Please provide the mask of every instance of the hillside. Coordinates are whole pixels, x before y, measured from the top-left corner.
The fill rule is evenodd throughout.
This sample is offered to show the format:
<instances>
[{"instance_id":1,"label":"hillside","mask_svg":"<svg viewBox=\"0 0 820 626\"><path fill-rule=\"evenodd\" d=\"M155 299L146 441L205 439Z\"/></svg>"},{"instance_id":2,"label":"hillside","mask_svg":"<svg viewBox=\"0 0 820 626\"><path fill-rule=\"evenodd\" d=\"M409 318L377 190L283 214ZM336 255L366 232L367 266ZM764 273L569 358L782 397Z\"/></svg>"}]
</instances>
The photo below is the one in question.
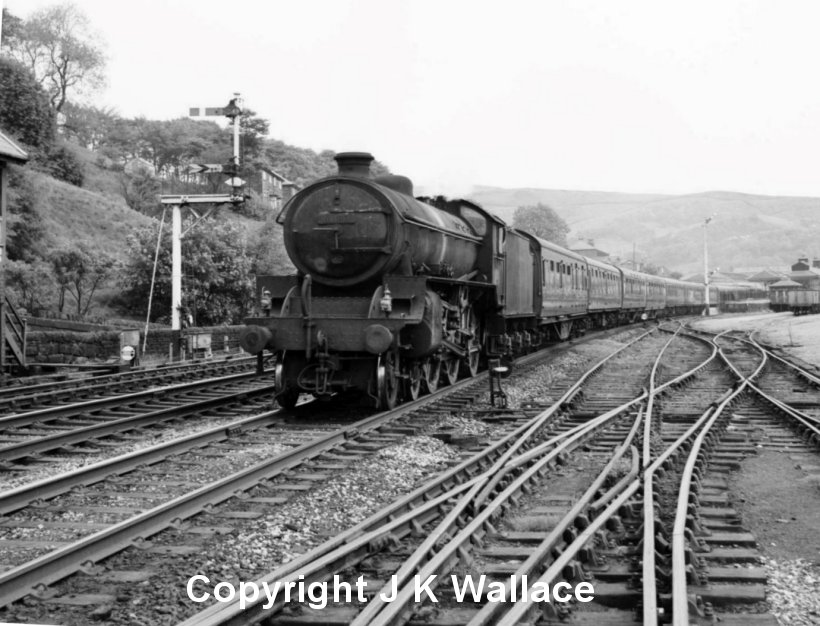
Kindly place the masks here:
<instances>
[{"instance_id":1,"label":"hillside","mask_svg":"<svg viewBox=\"0 0 820 626\"><path fill-rule=\"evenodd\" d=\"M126 249L125 242L129 233L151 222L151 218L130 209L122 199L74 186L38 172L30 172L34 182L41 194L40 213L46 235L46 244L50 249L66 247L78 242L87 243L91 248L119 259L123 257Z\"/></svg>"},{"instance_id":2,"label":"hillside","mask_svg":"<svg viewBox=\"0 0 820 626\"><path fill-rule=\"evenodd\" d=\"M708 228L710 265L725 271L768 266L785 269L799 255L820 256L820 198L763 196L719 191L687 195L636 194L538 189L504 189L492 187L475 187L470 197L510 223L516 207L541 202L554 208L566 221L571 229L569 239L571 247L591 238L597 247L627 260L632 257L634 243L637 258L666 266L684 273L697 271L702 268L703 240L702 224L707 216L715 215Z\"/></svg>"}]
</instances>

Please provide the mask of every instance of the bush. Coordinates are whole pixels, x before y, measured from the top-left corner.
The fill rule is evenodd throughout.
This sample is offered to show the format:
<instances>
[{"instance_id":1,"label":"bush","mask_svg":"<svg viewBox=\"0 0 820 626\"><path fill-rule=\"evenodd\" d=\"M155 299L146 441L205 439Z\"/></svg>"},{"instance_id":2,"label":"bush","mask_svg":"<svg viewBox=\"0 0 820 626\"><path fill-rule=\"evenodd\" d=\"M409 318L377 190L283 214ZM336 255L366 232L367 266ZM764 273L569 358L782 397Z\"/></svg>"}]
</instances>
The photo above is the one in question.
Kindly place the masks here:
<instances>
[{"instance_id":1,"label":"bush","mask_svg":"<svg viewBox=\"0 0 820 626\"><path fill-rule=\"evenodd\" d=\"M57 144L46 153L43 165L49 174L58 179L79 187L83 184L85 176L84 165L75 155L66 144Z\"/></svg>"}]
</instances>

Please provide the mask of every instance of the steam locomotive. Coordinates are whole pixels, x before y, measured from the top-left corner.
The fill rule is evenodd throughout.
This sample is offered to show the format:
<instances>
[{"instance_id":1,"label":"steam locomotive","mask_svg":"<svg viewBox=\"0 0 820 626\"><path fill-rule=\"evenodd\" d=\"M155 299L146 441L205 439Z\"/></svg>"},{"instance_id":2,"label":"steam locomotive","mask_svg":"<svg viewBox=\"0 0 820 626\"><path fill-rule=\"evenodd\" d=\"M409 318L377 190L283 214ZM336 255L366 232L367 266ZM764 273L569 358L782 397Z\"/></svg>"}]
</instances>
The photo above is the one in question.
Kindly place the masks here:
<instances>
[{"instance_id":1,"label":"steam locomotive","mask_svg":"<svg viewBox=\"0 0 820 626\"><path fill-rule=\"evenodd\" d=\"M248 353L275 356L275 394L280 406L293 407L302 392L323 399L337 393L357 394L379 408L392 408L404 398L414 399L462 376L474 376L487 356L514 355L532 350L550 341L564 340L593 327L604 327L663 315L700 312L704 303L704 286L635 272L588 258L510 226L478 205L465 199L414 198L412 182L403 175L371 176L372 155L353 151L337 155L338 174L314 182L289 200L280 215L287 253L298 271L294 276L257 276L257 293L263 305L263 315L247 319L239 342Z\"/></svg>"}]
</instances>

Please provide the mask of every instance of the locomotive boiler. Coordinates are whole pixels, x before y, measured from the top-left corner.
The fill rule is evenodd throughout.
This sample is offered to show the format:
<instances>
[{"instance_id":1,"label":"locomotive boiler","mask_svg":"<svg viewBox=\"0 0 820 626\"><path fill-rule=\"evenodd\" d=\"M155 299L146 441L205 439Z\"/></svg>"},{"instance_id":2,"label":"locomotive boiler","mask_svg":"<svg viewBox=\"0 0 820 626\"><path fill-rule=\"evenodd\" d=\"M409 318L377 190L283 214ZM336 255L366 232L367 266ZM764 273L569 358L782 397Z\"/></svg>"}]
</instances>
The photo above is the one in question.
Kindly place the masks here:
<instances>
[{"instance_id":1,"label":"locomotive boiler","mask_svg":"<svg viewBox=\"0 0 820 626\"><path fill-rule=\"evenodd\" d=\"M338 392L355 393L386 409L395 405L401 395L413 398L437 388L440 380L454 382L461 374L474 375L478 370L486 322L501 305L503 298L493 287L500 279L504 224L470 201L413 198L412 182L404 176L371 176L372 155L365 153L338 153L338 174L316 181L290 199L280 215L287 253L298 271L294 276L258 276L257 291L264 304L263 316L248 319L239 341L246 351L261 356L266 350L276 357L276 396L281 406L292 407L303 392L325 399Z\"/></svg>"}]
</instances>

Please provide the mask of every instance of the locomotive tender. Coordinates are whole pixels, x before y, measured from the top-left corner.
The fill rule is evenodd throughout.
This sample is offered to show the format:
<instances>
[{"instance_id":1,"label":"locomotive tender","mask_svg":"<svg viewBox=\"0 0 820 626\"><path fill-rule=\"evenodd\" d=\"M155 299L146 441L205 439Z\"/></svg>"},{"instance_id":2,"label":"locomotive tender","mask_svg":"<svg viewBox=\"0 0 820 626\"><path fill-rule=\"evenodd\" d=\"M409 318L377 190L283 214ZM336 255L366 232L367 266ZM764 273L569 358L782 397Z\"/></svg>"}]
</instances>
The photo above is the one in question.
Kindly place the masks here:
<instances>
[{"instance_id":1,"label":"locomotive tender","mask_svg":"<svg viewBox=\"0 0 820 626\"><path fill-rule=\"evenodd\" d=\"M484 357L520 354L552 340L563 340L593 327L604 327L663 315L700 312L704 303L704 286L638 273L585 257L505 224L502 220L467 199L414 198L412 182L404 176L370 176L371 154L350 152L337 154L338 174L314 182L290 199L280 215L287 252L298 271L294 276L257 276L257 292L263 305L263 315L247 319L239 342L246 351L261 358L267 349L276 357L275 392L281 406L292 407L302 392L324 399L338 392L359 393L380 408L392 408L404 397L414 399L437 388L441 381L452 384L461 376L475 376Z\"/></svg>"}]
</instances>

